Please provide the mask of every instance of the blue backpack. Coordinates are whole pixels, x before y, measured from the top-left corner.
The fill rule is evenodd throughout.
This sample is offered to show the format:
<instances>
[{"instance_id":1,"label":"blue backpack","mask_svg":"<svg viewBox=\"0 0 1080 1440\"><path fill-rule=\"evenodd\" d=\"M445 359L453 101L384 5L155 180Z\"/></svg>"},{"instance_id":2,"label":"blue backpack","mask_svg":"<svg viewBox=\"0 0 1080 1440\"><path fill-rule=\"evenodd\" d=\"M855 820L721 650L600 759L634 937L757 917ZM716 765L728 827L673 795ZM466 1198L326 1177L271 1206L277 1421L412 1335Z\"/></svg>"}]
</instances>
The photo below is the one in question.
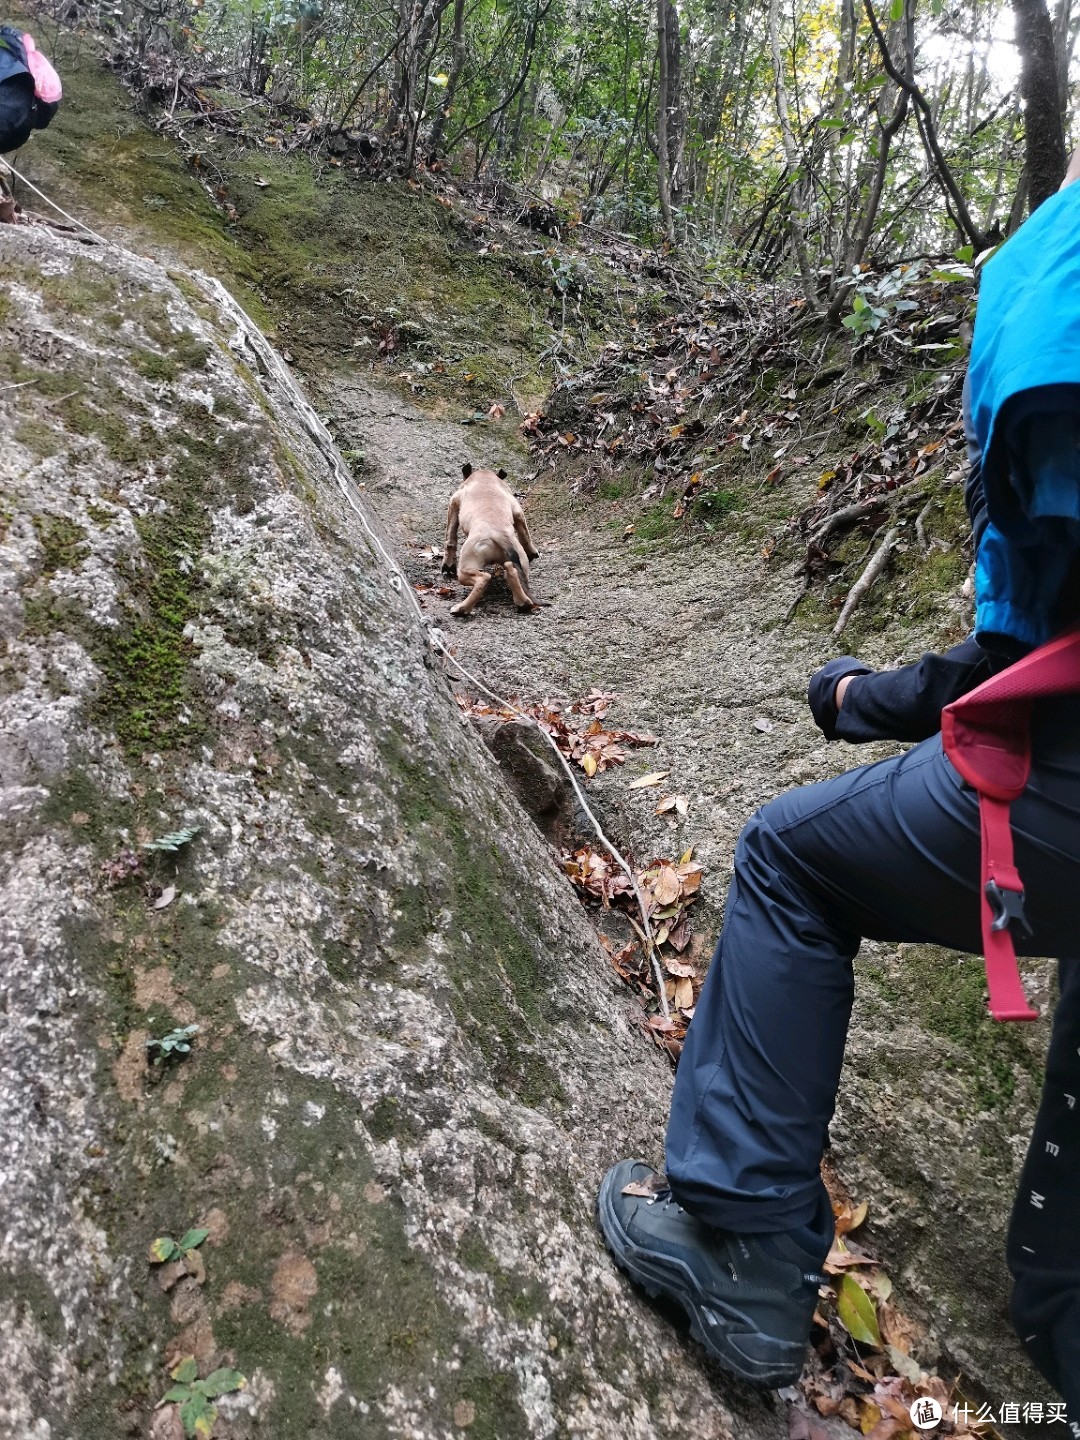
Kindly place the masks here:
<instances>
[{"instance_id":1,"label":"blue backpack","mask_svg":"<svg viewBox=\"0 0 1080 1440\"><path fill-rule=\"evenodd\" d=\"M982 451L982 476L988 521L976 558L976 636L993 648L1012 647L1016 653L1042 645L1075 617L1072 590L1080 557L1080 183L1074 183L1044 203L986 264L981 284L969 370L971 421Z\"/></svg>"}]
</instances>

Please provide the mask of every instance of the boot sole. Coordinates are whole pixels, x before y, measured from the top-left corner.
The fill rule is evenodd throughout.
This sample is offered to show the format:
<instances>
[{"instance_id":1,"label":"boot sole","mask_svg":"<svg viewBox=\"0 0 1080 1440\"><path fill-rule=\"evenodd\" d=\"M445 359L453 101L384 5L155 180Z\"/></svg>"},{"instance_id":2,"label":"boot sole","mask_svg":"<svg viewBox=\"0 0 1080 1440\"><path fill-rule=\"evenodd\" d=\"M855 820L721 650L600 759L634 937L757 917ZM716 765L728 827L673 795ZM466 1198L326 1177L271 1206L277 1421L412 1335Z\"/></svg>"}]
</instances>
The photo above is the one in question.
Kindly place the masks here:
<instances>
[{"instance_id":1,"label":"boot sole","mask_svg":"<svg viewBox=\"0 0 1080 1440\"><path fill-rule=\"evenodd\" d=\"M617 1266L653 1299L663 1296L677 1301L688 1315L692 1337L729 1373L759 1386L780 1387L798 1382L804 1367L806 1344L778 1340L757 1329L745 1315L713 1297L704 1297L691 1272L682 1262L666 1256L661 1259L635 1245L622 1227L612 1203L613 1184L609 1173L602 1183L597 1202L598 1219L603 1236ZM738 1347L740 1338L766 1341L777 1352L774 1360L757 1360Z\"/></svg>"}]
</instances>

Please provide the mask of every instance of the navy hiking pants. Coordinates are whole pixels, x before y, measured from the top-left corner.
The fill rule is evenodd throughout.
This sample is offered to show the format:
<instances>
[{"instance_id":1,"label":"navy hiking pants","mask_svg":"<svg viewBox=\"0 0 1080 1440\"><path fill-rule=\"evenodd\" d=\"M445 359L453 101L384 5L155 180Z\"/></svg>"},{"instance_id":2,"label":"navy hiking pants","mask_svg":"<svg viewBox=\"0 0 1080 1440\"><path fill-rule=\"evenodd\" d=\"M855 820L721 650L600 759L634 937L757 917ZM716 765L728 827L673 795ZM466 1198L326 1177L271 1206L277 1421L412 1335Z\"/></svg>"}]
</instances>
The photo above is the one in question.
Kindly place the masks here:
<instances>
[{"instance_id":1,"label":"navy hiking pants","mask_svg":"<svg viewBox=\"0 0 1080 1440\"><path fill-rule=\"evenodd\" d=\"M816 1224L831 1237L831 1217L818 1170L837 1093L853 994L853 961L862 938L930 943L978 953L980 946L978 911L980 832L977 799L943 754L938 736L895 758L781 796L754 815L739 839L724 925L678 1068L667 1138L667 1172L674 1195L686 1208L717 1228L760 1233ZM1012 808L1017 864L1026 884L1026 913L1036 935L1018 949L1063 960L1045 1090L1014 1209L1007 1260L1016 1279L1012 1317L1034 1363L1067 1400L1080 1438L1080 734L1068 700L1041 703L1033 727L1034 770L1030 786Z\"/></svg>"}]
</instances>

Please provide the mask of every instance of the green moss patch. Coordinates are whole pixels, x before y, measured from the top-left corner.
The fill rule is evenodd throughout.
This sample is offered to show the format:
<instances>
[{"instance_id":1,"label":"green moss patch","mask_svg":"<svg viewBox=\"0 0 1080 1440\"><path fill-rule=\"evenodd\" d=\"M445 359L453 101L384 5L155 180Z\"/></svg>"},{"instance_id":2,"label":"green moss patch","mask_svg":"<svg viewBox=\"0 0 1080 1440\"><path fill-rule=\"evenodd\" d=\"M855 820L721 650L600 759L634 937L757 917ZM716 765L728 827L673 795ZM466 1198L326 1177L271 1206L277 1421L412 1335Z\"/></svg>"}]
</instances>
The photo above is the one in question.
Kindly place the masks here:
<instances>
[{"instance_id":1,"label":"green moss patch","mask_svg":"<svg viewBox=\"0 0 1080 1440\"><path fill-rule=\"evenodd\" d=\"M1003 1111L1012 1101L1022 1078L1036 1087L1041 1081L1044 1045L1043 1037L1029 1033L1030 1027L994 1024L987 1011L985 971L982 962L977 958L929 946L904 945L898 958L885 965L868 965L865 971L883 998L916 1016L922 1027L945 1042L934 1063L964 1078L975 1110Z\"/></svg>"},{"instance_id":2,"label":"green moss patch","mask_svg":"<svg viewBox=\"0 0 1080 1440\"><path fill-rule=\"evenodd\" d=\"M32 522L43 551L42 574L48 576L62 569L74 569L88 553L84 530L64 516L41 514L32 517Z\"/></svg>"}]
</instances>

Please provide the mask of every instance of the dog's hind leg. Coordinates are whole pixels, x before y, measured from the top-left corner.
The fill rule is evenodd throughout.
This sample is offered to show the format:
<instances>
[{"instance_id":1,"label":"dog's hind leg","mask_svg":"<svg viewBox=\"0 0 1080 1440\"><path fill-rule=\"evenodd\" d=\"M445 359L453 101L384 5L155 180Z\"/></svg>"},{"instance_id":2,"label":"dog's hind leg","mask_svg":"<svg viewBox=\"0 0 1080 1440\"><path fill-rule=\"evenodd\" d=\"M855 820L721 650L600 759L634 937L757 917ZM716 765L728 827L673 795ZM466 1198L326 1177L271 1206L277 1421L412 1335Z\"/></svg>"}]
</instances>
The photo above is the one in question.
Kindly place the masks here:
<instances>
[{"instance_id":1,"label":"dog's hind leg","mask_svg":"<svg viewBox=\"0 0 1080 1440\"><path fill-rule=\"evenodd\" d=\"M518 566L515 562L508 560L504 562L504 575L516 606L522 610L532 610L538 608L528 592L522 576L527 580L527 568Z\"/></svg>"},{"instance_id":2,"label":"dog's hind leg","mask_svg":"<svg viewBox=\"0 0 1080 1440\"><path fill-rule=\"evenodd\" d=\"M456 616L468 615L479 604L491 582L493 576L485 570L472 570L460 569L458 575L459 583L472 586L470 592L466 597L451 608L450 613Z\"/></svg>"},{"instance_id":3,"label":"dog's hind leg","mask_svg":"<svg viewBox=\"0 0 1080 1440\"><path fill-rule=\"evenodd\" d=\"M445 573L453 573L457 563L457 543L459 524L460 500L460 491L452 497L449 507L447 528L442 568Z\"/></svg>"},{"instance_id":4,"label":"dog's hind leg","mask_svg":"<svg viewBox=\"0 0 1080 1440\"><path fill-rule=\"evenodd\" d=\"M516 535L527 557L530 561L539 559L539 552L535 547L530 534L523 510L518 505L514 511L514 526Z\"/></svg>"}]
</instances>

